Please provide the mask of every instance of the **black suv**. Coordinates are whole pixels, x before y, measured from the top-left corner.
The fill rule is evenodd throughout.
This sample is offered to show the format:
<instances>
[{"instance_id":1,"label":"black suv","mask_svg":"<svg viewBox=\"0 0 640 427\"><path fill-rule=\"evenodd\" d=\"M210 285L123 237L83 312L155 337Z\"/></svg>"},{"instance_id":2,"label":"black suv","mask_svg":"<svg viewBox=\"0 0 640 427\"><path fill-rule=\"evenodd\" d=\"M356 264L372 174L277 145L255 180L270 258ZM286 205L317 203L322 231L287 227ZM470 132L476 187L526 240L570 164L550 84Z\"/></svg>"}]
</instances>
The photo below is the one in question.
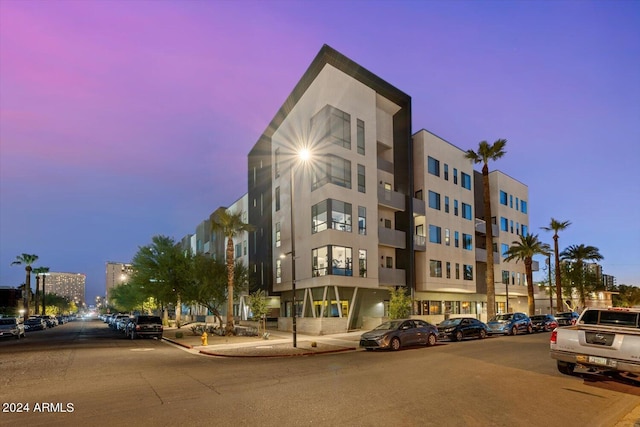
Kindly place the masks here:
<instances>
[{"instance_id":1,"label":"black suv","mask_svg":"<svg viewBox=\"0 0 640 427\"><path fill-rule=\"evenodd\" d=\"M163 329L162 321L159 316L145 315L137 315L128 323L126 333L131 339L135 339L139 337L154 337L158 339L162 339Z\"/></svg>"}]
</instances>

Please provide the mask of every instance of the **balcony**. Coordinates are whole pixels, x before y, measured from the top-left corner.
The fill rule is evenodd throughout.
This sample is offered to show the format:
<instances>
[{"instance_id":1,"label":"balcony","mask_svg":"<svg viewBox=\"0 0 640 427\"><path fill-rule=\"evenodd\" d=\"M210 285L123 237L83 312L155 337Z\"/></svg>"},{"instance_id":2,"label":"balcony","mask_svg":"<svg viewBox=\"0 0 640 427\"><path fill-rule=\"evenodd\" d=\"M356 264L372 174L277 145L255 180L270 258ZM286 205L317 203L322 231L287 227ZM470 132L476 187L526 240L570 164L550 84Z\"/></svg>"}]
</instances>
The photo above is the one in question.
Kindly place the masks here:
<instances>
[{"instance_id":1,"label":"balcony","mask_svg":"<svg viewBox=\"0 0 640 427\"><path fill-rule=\"evenodd\" d=\"M475 231L480 234L485 235L486 235L486 225L485 221L479 218L475 218ZM497 225L498 224L492 224L492 229L493 235L494 237L499 236L499 229Z\"/></svg>"},{"instance_id":2,"label":"balcony","mask_svg":"<svg viewBox=\"0 0 640 427\"><path fill-rule=\"evenodd\" d=\"M486 249L482 248L477 248L476 246L475 251L475 258L477 262L487 263L487 253ZM498 252L494 252L494 265L496 265L500 264L500 260L501 258L499 253Z\"/></svg>"},{"instance_id":3,"label":"balcony","mask_svg":"<svg viewBox=\"0 0 640 427\"><path fill-rule=\"evenodd\" d=\"M378 227L378 235L379 245L402 249L406 248L405 232L391 229L383 227Z\"/></svg>"},{"instance_id":4,"label":"balcony","mask_svg":"<svg viewBox=\"0 0 640 427\"><path fill-rule=\"evenodd\" d=\"M386 190L379 185L377 194L378 196L378 204L385 207L390 208L396 211L405 211L405 195L401 193L393 191Z\"/></svg>"},{"instance_id":5,"label":"balcony","mask_svg":"<svg viewBox=\"0 0 640 427\"><path fill-rule=\"evenodd\" d=\"M393 163L380 158L378 158L377 161L377 165L378 169L388 173L392 174L394 173L393 168Z\"/></svg>"},{"instance_id":6,"label":"balcony","mask_svg":"<svg viewBox=\"0 0 640 427\"><path fill-rule=\"evenodd\" d=\"M426 205L424 200L413 198L413 215L414 217L421 216L425 216L426 214Z\"/></svg>"},{"instance_id":7,"label":"balcony","mask_svg":"<svg viewBox=\"0 0 640 427\"><path fill-rule=\"evenodd\" d=\"M384 268L380 267L378 271L379 271L379 285L384 286L402 286L406 285L406 271L402 269Z\"/></svg>"},{"instance_id":8,"label":"balcony","mask_svg":"<svg viewBox=\"0 0 640 427\"><path fill-rule=\"evenodd\" d=\"M416 235L414 235L414 250L417 251L422 251L422 252L426 251L426 236Z\"/></svg>"}]
</instances>

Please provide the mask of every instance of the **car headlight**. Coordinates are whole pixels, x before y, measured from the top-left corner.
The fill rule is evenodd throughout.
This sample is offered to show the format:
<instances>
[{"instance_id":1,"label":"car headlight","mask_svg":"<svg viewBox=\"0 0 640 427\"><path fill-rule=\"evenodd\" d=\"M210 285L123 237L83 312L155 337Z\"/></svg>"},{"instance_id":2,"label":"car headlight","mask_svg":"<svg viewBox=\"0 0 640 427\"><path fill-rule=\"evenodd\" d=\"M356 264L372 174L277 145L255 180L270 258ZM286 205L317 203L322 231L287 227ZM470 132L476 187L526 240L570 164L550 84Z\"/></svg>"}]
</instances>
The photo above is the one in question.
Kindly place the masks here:
<instances>
[{"instance_id":1,"label":"car headlight","mask_svg":"<svg viewBox=\"0 0 640 427\"><path fill-rule=\"evenodd\" d=\"M444 331L445 333L449 333L453 331L456 328L448 328L444 329Z\"/></svg>"}]
</instances>

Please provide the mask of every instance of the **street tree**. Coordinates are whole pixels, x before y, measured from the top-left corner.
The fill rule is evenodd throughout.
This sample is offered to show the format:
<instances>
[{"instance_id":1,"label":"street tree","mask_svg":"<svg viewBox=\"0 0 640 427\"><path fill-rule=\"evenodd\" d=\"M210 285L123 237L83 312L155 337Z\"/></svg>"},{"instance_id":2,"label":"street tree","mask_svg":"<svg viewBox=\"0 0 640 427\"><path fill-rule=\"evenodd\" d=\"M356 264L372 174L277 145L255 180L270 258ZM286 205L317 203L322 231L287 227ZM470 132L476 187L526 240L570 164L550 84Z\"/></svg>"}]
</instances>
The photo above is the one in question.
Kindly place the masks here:
<instances>
[{"instance_id":1,"label":"street tree","mask_svg":"<svg viewBox=\"0 0 640 427\"><path fill-rule=\"evenodd\" d=\"M571 221L559 221L551 217L550 225L547 227L542 227L543 230L548 231L553 231L555 267L556 293L557 297L556 306L557 311L559 312L563 311L562 292L562 278L561 269L559 266L560 261L559 244L558 242L559 238L558 232L566 229L571 225Z\"/></svg>"},{"instance_id":2,"label":"street tree","mask_svg":"<svg viewBox=\"0 0 640 427\"><path fill-rule=\"evenodd\" d=\"M487 258L487 264L485 281L487 290L487 314L488 318L494 317L496 310L495 295L493 237L492 222L492 217L488 162L497 160L506 154L505 148L507 141L506 139L498 139L492 145L485 141L480 142L477 152L470 149L466 151L465 157L475 163L482 163L484 217L485 223L485 231Z\"/></svg>"},{"instance_id":3,"label":"street tree","mask_svg":"<svg viewBox=\"0 0 640 427\"><path fill-rule=\"evenodd\" d=\"M227 288L227 305L226 326L225 330L227 335L232 335L234 332L233 304L234 300L234 251L233 238L240 235L244 232L253 230L252 226L243 222L241 213L234 213L229 210L218 210L211 215L210 220L211 228L212 232L221 232L227 240L226 245Z\"/></svg>"},{"instance_id":4,"label":"street tree","mask_svg":"<svg viewBox=\"0 0 640 427\"><path fill-rule=\"evenodd\" d=\"M45 300L45 274L49 272L49 267L38 267L33 269L33 272L36 276L36 282L35 305L35 314L39 314L39 298L42 294L42 313L45 314L46 309L44 298ZM40 294L40 278L42 278L42 291Z\"/></svg>"},{"instance_id":5,"label":"street tree","mask_svg":"<svg viewBox=\"0 0 640 427\"><path fill-rule=\"evenodd\" d=\"M249 295L249 307L251 311L253 320L258 321L264 332L266 332L266 316L269 312L269 308L268 303L265 292L261 289Z\"/></svg>"},{"instance_id":6,"label":"street tree","mask_svg":"<svg viewBox=\"0 0 640 427\"><path fill-rule=\"evenodd\" d=\"M535 314L535 303L534 294L533 271L532 266L533 260L533 256L538 255L548 255L550 251L550 246L545 243L540 242L538 235L527 234L526 236L520 235L520 240L511 242L513 243L506 252L504 260L508 262L514 260L524 262L527 283L528 301L528 314L531 316Z\"/></svg>"},{"instance_id":7,"label":"street tree","mask_svg":"<svg viewBox=\"0 0 640 427\"><path fill-rule=\"evenodd\" d=\"M39 257L34 254L28 254L24 253L16 257L16 260L11 263L11 265L24 265L25 267L26 275L24 304L24 319L29 319L29 298L31 290L30 284L31 278L32 264L36 262Z\"/></svg>"},{"instance_id":8,"label":"street tree","mask_svg":"<svg viewBox=\"0 0 640 427\"><path fill-rule=\"evenodd\" d=\"M586 306L586 296L591 292L595 290L598 285L596 275L584 268L587 261L599 261L604 259L597 247L581 244L579 245L572 245L565 249L560 255L563 261L567 261L572 264L567 264L573 287L578 294L582 307Z\"/></svg>"},{"instance_id":9,"label":"street tree","mask_svg":"<svg viewBox=\"0 0 640 427\"><path fill-rule=\"evenodd\" d=\"M410 297L406 293L406 288L402 287L396 288L389 288L390 295L389 306L389 319L401 319L406 318L410 315L411 311L411 301Z\"/></svg>"}]
</instances>

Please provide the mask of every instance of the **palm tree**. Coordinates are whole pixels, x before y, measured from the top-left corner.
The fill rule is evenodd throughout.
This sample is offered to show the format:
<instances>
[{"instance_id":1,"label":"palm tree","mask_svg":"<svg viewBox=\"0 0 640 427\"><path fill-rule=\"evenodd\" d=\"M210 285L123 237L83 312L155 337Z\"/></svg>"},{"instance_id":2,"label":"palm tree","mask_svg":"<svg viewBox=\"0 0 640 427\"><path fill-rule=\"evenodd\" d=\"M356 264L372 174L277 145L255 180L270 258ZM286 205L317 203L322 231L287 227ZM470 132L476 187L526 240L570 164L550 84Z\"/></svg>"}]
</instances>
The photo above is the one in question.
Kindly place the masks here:
<instances>
[{"instance_id":1,"label":"palm tree","mask_svg":"<svg viewBox=\"0 0 640 427\"><path fill-rule=\"evenodd\" d=\"M241 213L233 213L228 210L218 210L210 216L211 230L212 232L216 231L220 232L227 238L226 249L227 283L227 306L226 335L232 335L234 330L233 315L233 310L234 268L234 251L233 238L244 232L253 230L252 226L243 222Z\"/></svg>"},{"instance_id":2,"label":"palm tree","mask_svg":"<svg viewBox=\"0 0 640 427\"><path fill-rule=\"evenodd\" d=\"M510 261L515 260L524 262L526 275L528 296L528 307L529 315L535 315L535 306L533 282L533 272L532 268L533 256L538 254L542 255L546 255L551 251L550 246L545 243L540 242L538 235L527 234L526 236L520 235L520 241L513 241L512 244L506 252L506 256L503 261Z\"/></svg>"},{"instance_id":3,"label":"palm tree","mask_svg":"<svg viewBox=\"0 0 640 427\"><path fill-rule=\"evenodd\" d=\"M16 257L16 260L11 263L11 265L25 265L26 277L25 288L24 308L25 312L24 315L24 319L29 319L29 304L30 282L30 278L32 269L31 265L38 259L38 256L34 254L28 254L24 253Z\"/></svg>"},{"instance_id":4,"label":"palm tree","mask_svg":"<svg viewBox=\"0 0 640 427\"><path fill-rule=\"evenodd\" d=\"M561 270L559 267L560 256L559 252L558 239L559 239L558 232L566 229L571 225L571 221L559 221L551 217L551 224L547 227L542 227L543 230L554 232L553 238L554 242L555 266L556 293L557 299L557 312L563 312L561 277Z\"/></svg>"},{"instance_id":5,"label":"palm tree","mask_svg":"<svg viewBox=\"0 0 640 427\"><path fill-rule=\"evenodd\" d=\"M487 266L485 279L487 291L487 315L490 320L495 314L496 308L495 301L494 262L492 220L488 163L490 159L494 161L507 154L504 150L507 140L505 139L498 139L492 145L485 141L481 141L477 152L470 150L466 150L465 157L475 163L483 163L482 173L483 177L483 189L484 215L486 234Z\"/></svg>"},{"instance_id":6,"label":"palm tree","mask_svg":"<svg viewBox=\"0 0 640 427\"><path fill-rule=\"evenodd\" d=\"M49 267L39 267L33 269L33 272L36 276L36 282L35 305L35 312L36 316L39 312L40 282L40 276L42 276L42 315L46 314L45 309L44 299L45 285L45 273L49 272Z\"/></svg>"},{"instance_id":7,"label":"palm tree","mask_svg":"<svg viewBox=\"0 0 640 427\"><path fill-rule=\"evenodd\" d=\"M560 254L562 259L573 262L576 268L572 269L575 273L574 278L574 285L577 289L582 307L586 306L586 294L594 288L594 286L588 286L585 282L585 276L584 265L585 261L599 261L604 259L597 247L582 244L578 245L571 245Z\"/></svg>"}]
</instances>

